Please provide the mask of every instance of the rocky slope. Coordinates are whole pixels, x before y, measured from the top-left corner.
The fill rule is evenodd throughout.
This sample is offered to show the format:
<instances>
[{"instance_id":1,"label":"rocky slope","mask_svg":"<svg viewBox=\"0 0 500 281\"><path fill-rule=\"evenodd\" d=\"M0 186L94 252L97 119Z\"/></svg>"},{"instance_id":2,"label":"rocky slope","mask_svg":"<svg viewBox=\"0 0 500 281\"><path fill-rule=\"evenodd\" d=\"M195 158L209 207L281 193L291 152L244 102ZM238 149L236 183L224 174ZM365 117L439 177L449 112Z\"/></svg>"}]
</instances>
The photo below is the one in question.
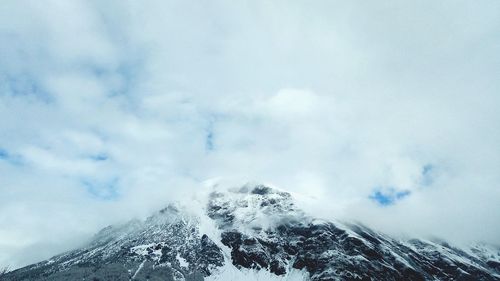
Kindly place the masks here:
<instances>
[{"instance_id":1,"label":"rocky slope","mask_svg":"<svg viewBox=\"0 0 500 281\"><path fill-rule=\"evenodd\" d=\"M208 197L202 213L198 215L190 215L180 207L171 205L144 221L132 221L125 225L105 228L96 235L90 244L83 248L65 253L43 262L13 271L4 276L4 280L237 280L233 272L239 272L243 276L258 276L246 280L372 280L500 280L500 249L484 245L479 245L466 249L458 249L444 242L417 240L401 241L373 231L361 225L319 220L307 215L297 207L289 193L267 187L263 185L247 185L240 188L212 192Z\"/></svg>"}]
</instances>

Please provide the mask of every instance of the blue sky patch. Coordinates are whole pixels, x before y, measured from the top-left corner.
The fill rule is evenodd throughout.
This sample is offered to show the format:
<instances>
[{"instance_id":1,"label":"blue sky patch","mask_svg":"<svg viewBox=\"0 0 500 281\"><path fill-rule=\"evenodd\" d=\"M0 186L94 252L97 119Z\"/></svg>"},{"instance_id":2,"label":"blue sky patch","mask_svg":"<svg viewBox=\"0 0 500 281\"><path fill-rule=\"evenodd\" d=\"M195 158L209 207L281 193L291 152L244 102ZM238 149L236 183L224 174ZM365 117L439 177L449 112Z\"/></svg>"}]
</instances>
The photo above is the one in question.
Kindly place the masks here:
<instances>
[{"instance_id":1,"label":"blue sky patch","mask_svg":"<svg viewBox=\"0 0 500 281\"><path fill-rule=\"evenodd\" d=\"M209 130L207 133L205 142L205 146L206 150L210 151L214 150L214 135L212 130Z\"/></svg>"},{"instance_id":2,"label":"blue sky patch","mask_svg":"<svg viewBox=\"0 0 500 281\"><path fill-rule=\"evenodd\" d=\"M435 167L431 164L427 164L422 167L421 178L421 180L420 181L422 186L429 186L433 184L435 176Z\"/></svg>"},{"instance_id":3,"label":"blue sky patch","mask_svg":"<svg viewBox=\"0 0 500 281\"><path fill-rule=\"evenodd\" d=\"M22 160L20 156L15 154L13 154L6 150L2 148L0 148L0 161L5 161L10 164L15 165L20 165L22 164Z\"/></svg>"},{"instance_id":4,"label":"blue sky patch","mask_svg":"<svg viewBox=\"0 0 500 281\"><path fill-rule=\"evenodd\" d=\"M52 101L52 97L40 84L35 77L27 74L21 75L5 75L0 81L6 88L6 92L13 96L32 96L36 98L36 99L45 103L48 103Z\"/></svg>"},{"instance_id":5,"label":"blue sky patch","mask_svg":"<svg viewBox=\"0 0 500 281\"><path fill-rule=\"evenodd\" d=\"M91 158L92 160L100 162L101 161L105 161L109 159L109 156L107 154L103 153L101 153L94 155L90 156L90 160Z\"/></svg>"},{"instance_id":6,"label":"blue sky patch","mask_svg":"<svg viewBox=\"0 0 500 281\"><path fill-rule=\"evenodd\" d=\"M0 159L7 159L9 156L8 152L5 150L1 148L0 149Z\"/></svg>"},{"instance_id":7,"label":"blue sky patch","mask_svg":"<svg viewBox=\"0 0 500 281\"><path fill-rule=\"evenodd\" d=\"M119 178L116 177L109 180L103 181L96 180L92 179L85 179L81 180L81 184L85 187L88 193L93 197L99 199L108 201L109 200L115 200L119 198L119 194L118 190L119 186Z\"/></svg>"},{"instance_id":8,"label":"blue sky patch","mask_svg":"<svg viewBox=\"0 0 500 281\"><path fill-rule=\"evenodd\" d=\"M212 151L215 149L214 140L214 125L216 117L217 116L211 116L210 121L209 119L208 125L206 130L205 143L205 149L208 151Z\"/></svg>"},{"instance_id":9,"label":"blue sky patch","mask_svg":"<svg viewBox=\"0 0 500 281\"><path fill-rule=\"evenodd\" d=\"M376 190L369 196L369 198L377 203L382 206L387 206L395 204L398 201L410 195L411 193L410 191L406 190L399 190L399 191L394 188L388 188L382 189L380 188Z\"/></svg>"}]
</instances>

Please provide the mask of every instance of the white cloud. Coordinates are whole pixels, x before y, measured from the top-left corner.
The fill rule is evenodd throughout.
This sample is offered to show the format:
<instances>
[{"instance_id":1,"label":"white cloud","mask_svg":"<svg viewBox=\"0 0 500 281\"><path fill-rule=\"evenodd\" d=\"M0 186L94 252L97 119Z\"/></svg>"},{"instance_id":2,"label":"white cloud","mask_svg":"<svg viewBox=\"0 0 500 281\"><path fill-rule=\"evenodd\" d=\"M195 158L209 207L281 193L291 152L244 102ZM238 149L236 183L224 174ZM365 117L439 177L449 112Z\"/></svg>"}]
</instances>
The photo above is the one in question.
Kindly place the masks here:
<instances>
[{"instance_id":1,"label":"white cloud","mask_svg":"<svg viewBox=\"0 0 500 281\"><path fill-rule=\"evenodd\" d=\"M202 186L204 180L216 177L269 182L283 188L322 199L311 211L347 219L357 219L388 232L449 237L455 241L482 240L499 243L500 154L497 147L500 142L498 80L500 9L495 1L465 2L392 2L369 4L362 2L337 3L241 2L218 1L204 4L184 2L156 1L142 3L115 1L26 2L8 1L0 11L0 96L0 150L8 152L0 155L0 264L18 266L47 257L75 245L102 226L134 216L144 216L172 199L185 197ZM376 188L395 188L412 193L392 206L382 208L368 198ZM433 168L430 175L422 175L425 166Z\"/></svg>"}]
</instances>

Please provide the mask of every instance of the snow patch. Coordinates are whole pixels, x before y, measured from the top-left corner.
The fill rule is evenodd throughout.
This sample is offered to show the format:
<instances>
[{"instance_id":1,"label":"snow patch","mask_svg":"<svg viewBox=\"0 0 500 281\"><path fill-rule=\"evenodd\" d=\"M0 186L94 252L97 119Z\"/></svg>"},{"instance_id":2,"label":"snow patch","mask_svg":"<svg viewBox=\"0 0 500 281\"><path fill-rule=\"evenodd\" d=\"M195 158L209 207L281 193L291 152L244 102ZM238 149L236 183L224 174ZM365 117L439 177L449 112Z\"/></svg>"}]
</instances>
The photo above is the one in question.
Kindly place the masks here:
<instances>
[{"instance_id":1,"label":"snow patch","mask_svg":"<svg viewBox=\"0 0 500 281\"><path fill-rule=\"evenodd\" d=\"M189 263L182 257L181 257L179 253L177 253L176 258L179 262L181 267L189 267Z\"/></svg>"},{"instance_id":2,"label":"snow patch","mask_svg":"<svg viewBox=\"0 0 500 281\"><path fill-rule=\"evenodd\" d=\"M215 274L205 278L206 281L232 281L236 280L241 281L305 281L309 280L309 275L307 272L294 269L289 272L285 275L281 276L276 275L268 271L264 270L238 269L230 264L225 266L216 273Z\"/></svg>"},{"instance_id":3,"label":"snow patch","mask_svg":"<svg viewBox=\"0 0 500 281\"><path fill-rule=\"evenodd\" d=\"M132 277L132 279L135 279L137 275L143 267L146 260L145 260L139 265L138 269L137 269Z\"/></svg>"},{"instance_id":4,"label":"snow patch","mask_svg":"<svg viewBox=\"0 0 500 281\"><path fill-rule=\"evenodd\" d=\"M148 255L148 248L150 248L156 244L152 243L150 244L148 244L136 246L131 248L130 251L138 255L142 255L143 256Z\"/></svg>"}]
</instances>

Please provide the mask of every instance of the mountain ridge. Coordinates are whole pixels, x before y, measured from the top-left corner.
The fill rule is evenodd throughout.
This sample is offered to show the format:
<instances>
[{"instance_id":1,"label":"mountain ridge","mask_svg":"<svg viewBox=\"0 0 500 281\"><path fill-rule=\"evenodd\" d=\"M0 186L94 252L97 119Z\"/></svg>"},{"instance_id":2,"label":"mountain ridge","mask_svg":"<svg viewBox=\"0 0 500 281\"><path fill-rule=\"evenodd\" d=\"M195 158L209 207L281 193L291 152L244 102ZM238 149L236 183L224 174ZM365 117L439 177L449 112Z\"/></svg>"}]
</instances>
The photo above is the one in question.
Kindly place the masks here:
<instances>
[{"instance_id":1,"label":"mountain ridge","mask_svg":"<svg viewBox=\"0 0 500 281\"><path fill-rule=\"evenodd\" d=\"M190 211L177 204L171 204L143 221L134 220L119 226L107 227L98 232L87 246L54 257L48 260L13 271L4 276L4 280L95 280L234 280L225 278L229 271L244 274L267 274L268 280L306 280L319 281L342 280L500 280L500 249L481 244L472 249L461 249L444 242L429 241L420 239L398 240L357 223L343 223L314 218L296 206L293 196L288 192L260 184L248 184L224 190L217 189L208 193L200 213Z\"/></svg>"}]
</instances>

